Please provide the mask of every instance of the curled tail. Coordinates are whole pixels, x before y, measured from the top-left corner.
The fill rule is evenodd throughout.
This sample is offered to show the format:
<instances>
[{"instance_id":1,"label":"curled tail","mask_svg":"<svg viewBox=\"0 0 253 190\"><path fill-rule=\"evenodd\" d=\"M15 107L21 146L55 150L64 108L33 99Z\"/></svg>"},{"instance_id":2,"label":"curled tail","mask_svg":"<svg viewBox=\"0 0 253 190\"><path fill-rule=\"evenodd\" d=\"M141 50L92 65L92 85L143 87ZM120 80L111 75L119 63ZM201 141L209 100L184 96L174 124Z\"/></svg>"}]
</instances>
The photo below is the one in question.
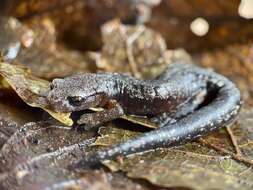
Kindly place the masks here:
<instances>
[{"instance_id":1,"label":"curled tail","mask_svg":"<svg viewBox=\"0 0 253 190\"><path fill-rule=\"evenodd\" d=\"M170 147L179 144L183 142L190 141L207 133L230 123L231 123L238 114L241 106L241 98L240 93L236 86L228 79L216 73L195 67L199 75L205 76L207 82L210 89L207 90L215 89L215 96L212 101L203 106L199 109L175 123L166 125L162 127L122 143L114 146L106 150L100 151L88 156L78 163L79 166L91 163L95 164L105 160L113 159L119 156L123 156L156 148L161 147Z\"/></svg>"}]
</instances>

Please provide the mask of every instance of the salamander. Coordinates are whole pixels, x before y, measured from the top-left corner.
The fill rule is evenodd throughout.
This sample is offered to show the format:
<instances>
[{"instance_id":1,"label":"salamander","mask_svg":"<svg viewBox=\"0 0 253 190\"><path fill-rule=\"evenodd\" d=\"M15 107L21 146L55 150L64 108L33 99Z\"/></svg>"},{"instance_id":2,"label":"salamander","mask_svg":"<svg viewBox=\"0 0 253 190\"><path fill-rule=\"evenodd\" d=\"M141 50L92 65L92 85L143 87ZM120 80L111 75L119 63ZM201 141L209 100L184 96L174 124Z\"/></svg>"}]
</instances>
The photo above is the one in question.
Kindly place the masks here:
<instances>
[{"instance_id":1,"label":"salamander","mask_svg":"<svg viewBox=\"0 0 253 190\"><path fill-rule=\"evenodd\" d=\"M241 106L241 99L240 92L233 82L221 75L212 71L207 70L194 65L182 62L177 62L169 65L167 69L159 76L151 80L140 80L127 75L115 73L91 73L72 76L61 79L54 79L51 84L51 89L47 96L47 100L53 110L60 112L74 112L87 109L93 107L103 107L104 111L93 113L88 113L81 115L77 122L79 125L92 126L96 126L119 117L124 114L145 115L153 117L155 122L161 120L159 128L143 134L127 141L113 146L105 150L101 150L89 155L80 161L79 165L84 165L88 163L100 163L101 161L113 159L119 156L124 156L161 147L169 147L193 140L207 133L233 122L238 114Z\"/></svg>"}]
</instances>

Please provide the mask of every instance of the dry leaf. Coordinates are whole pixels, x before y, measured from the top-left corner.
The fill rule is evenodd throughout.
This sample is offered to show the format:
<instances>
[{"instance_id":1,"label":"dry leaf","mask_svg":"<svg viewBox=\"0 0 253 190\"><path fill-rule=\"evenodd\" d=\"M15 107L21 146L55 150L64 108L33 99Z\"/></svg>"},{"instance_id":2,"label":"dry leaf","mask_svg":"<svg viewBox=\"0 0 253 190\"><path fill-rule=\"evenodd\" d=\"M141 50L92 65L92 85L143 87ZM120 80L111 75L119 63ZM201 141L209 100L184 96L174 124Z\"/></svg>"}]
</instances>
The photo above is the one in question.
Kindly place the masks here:
<instances>
[{"instance_id":1,"label":"dry leaf","mask_svg":"<svg viewBox=\"0 0 253 190\"><path fill-rule=\"evenodd\" d=\"M56 119L69 126L73 125L73 121L69 118L71 113L60 113L54 112L48 109L47 101L46 101L45 97L50 89L50 84L48 81L37 78L31 75L31 74L27 68L23 66L19 65L13 65L6 63L1 62L3 63L0 63L0 73L20 97L23 101L29 105L34 107L38 107L43 109L46 111Z\"/></svg>"}]
</instances>

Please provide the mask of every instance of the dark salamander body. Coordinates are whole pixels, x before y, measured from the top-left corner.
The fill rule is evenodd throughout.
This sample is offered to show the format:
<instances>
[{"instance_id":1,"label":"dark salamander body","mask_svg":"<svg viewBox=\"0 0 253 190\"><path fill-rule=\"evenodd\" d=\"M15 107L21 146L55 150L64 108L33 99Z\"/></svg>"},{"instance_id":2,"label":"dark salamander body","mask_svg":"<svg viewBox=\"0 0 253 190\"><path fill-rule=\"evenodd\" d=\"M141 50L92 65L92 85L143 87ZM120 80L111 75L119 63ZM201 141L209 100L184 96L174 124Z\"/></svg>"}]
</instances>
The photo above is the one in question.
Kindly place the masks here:
<instances>
[{"instance_id":1,"label":"dark salamander body","mask_svg":"<svg viewBox=\"0 0 253 190\"><path fill-rule=\"evenodd\" d=\"M238 114L241 106L241 101L240 92L232 82L226 78L214 72L206 70L190 64L176 63L169 66L167 70L155 79L143 81L126 75L108 73L98 74L87 74L68 77L64 79L55 79L52 83L52 88L48 96L48 101L54 110L63 112L84 110L93 107L102 107L106 110L100 112L85 114L78 120L78 124L85 124L88 126L94 126L119 117L125 113L139 115L147 115L152 116L159 121L161 119L160 125L161 127L130 140L114 146L106 150L96 152L83 160L78 164L93 163L97 163L104 160L113 159L117 157L160 147L168 147L192 140L220 127L231 123Z\"/></svg>"}]
</instances>

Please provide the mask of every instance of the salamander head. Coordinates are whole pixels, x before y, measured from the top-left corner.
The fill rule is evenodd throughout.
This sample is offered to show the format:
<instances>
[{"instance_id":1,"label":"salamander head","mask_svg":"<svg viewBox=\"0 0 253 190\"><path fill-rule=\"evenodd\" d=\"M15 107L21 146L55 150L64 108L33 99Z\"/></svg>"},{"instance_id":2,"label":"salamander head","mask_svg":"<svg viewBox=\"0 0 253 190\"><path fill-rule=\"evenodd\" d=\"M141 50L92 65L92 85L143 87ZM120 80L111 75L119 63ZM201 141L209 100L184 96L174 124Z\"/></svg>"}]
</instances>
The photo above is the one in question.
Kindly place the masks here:
<instances>
[{"instance_id":1,"label":"salamander head","mask_svg":"<svg viewBox=\"0 0 253 190\"><path fill-rule=\"evenodd\" d=\"M51 84L51 89L48 94L47 96L47 100L50 106L54 111L61 112L65 112L78 111L87 109L91 107L95 107L99 102L100 97L101 99L101 94L99 94L97 90L99 86L98 85L96 80L95 79L96 76L93 74L88 74L84 75L79 75L68 77L64 79L54 79Z\"/></svg>"}]
</instances>

